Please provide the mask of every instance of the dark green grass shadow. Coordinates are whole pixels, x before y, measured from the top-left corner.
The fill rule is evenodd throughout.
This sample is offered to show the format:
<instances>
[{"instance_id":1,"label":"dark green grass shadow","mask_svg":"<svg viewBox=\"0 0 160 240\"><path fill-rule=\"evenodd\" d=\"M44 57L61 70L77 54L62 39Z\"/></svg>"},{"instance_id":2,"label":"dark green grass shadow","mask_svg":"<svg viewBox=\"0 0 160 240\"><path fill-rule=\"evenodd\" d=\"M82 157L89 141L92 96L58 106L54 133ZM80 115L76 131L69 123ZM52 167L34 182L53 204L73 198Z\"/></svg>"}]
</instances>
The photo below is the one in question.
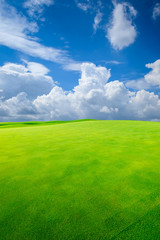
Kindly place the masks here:
<instances>
[{"instance_id":1,"label":"dark green grass shadow","mask_svg":"<svg viewBox=\"0 0 160 240\"><path fill-rule=\"evenodd\" d=\"M156 240L160 239L160 226L159 222L160 218L160 204L159 204L150 210L142 217L132 224L123 230L116 236L111 239L112 240L135 240Z\"/></svg>"},{"instance_id":2,"label":"dark green grass shadow","mask_svg":"<svg viewBox=\"0 0 160 240\"><path fill-rule=\"evenodd\" d=\"M92 121L97 121L93 119L80 119L80 120L64 121L37 121L20 122L1 122L0 125L0 129L3 128L7 128L24 127L32 127L41 126L54 125L58 124L73 123L83 122Z\"/></svg>"}]
</instances>

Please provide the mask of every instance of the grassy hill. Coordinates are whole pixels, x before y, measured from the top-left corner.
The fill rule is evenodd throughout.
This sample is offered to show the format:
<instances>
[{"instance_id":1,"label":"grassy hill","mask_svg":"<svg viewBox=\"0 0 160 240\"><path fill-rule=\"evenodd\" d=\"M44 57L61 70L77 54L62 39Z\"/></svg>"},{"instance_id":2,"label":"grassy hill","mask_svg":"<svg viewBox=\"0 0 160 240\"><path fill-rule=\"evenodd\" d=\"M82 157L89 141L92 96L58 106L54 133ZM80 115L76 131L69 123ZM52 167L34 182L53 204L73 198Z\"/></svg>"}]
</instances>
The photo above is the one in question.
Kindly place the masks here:
<instances>
[{"instance_id":1,"label":"grassy hill","mask_svg":"<svg viewBox=\"0 0 160 240\"><path fill-rule=\"evenodd\" d=\"M38 123L33 122L27 123L0 123L0 130L0 239L5 240L97 240L110 239L115 240L122 239L159 240L160 231L160 123L152 122L126 121L89 121L58 122Z\"/></svg>"}]
</instances>

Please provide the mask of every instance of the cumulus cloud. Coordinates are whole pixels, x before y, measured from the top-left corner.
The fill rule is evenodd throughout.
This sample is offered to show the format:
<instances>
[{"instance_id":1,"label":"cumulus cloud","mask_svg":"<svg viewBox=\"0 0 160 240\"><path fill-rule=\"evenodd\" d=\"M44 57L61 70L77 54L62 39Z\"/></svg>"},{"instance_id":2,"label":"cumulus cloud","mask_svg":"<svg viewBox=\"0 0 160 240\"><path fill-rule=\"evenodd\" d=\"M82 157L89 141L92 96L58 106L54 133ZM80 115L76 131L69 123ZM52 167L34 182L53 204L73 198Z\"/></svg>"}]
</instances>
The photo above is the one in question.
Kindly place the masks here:
<instances>
[{"instance_id":1,"label":"cumulus cloud","mask_svg":"<svg viewBox=\"0 0 160 240\"><path fill-rule=\"evenodd\" d=\"M83 63L81 66L81 76L78 82L78 85L74 87L72 91L67 92L55 84L52 88L50 92L41 94L33 99L25 92L24 87L18 91L22 91L7 99L0 99L0 112L1 120L20 120L24 119L37 120L67 120L87 118L102 119L123 119L156 120L160 120L160 99L155 93L144 90L129 90L127 86L122 82L118 81L110 81L111 72L110 69L90 63ZM7 69L8 72L17 73L17 70L21 74L31 74L37 76L41 74L45 77L48 72L44 67L43 72L39 73L38 66L35 67L36 71L29 72L29 68L32 69L35 63L28 63L28 67L22 65L18 66L10 65ZM0 86L2 90L4 89ZM5 92L2 91L1 94Z\"/></svg>"},{"instance_id":2,"label":"cumulus cloud","mask_svg":"<svg viewBox=\"0 0 160 240\"><path fill-rule=\"evenodd\" d=\"M160 59L159 59L153 63L146 64L147 69L148 68L151 68L152 70L146 75L145 76L146 83L147 81L149 84L154 86L155 85L159 85L160 87Z\"/></svg>"},{"instance_id":3,"label":"cumulus cloud","mask_svg":"<svg viewBox=\"0 0 160 240\"><path fill-rule=\"evenodd\" d=\"M44 95L40 96L36 99L35 99L33 103L42 118L46 117L44 118L51 120L53 119L58 120L67 120L76 119L77 117L76 111L74 109L73 105L72 100L69 96L71 95L64 92L62 88L55 86L48 95Z\"/></svg>"},{"instance_id":4,"label":"cumulus cloud","mask_svg":"<svg viewBox=\"0 0 160 240\"><path fill-rule=\"evenodd\" d=\"M142 91L138 91L134 96L133 95L130 101L130 105L132 112L132 118L134 113L135 115L134 119L147 120L152 120L156 119L160 121L160 101L159 97L152 92L144 91L146 90L140 90Z\"/></svg>"},{"instance_id":5,"label":"cumulus cloud","mask_svg":"<svg viewBox=\"0 0 160 240\"><path fill-rule=\"evenodd\" d=\"M81 78L79 79L79 83L70 93L65 93L62 89L58 87L54 87L52 91L47 95L40 96L33 102L40 113L42 108L49 117L50 115L50 119L70 119L85 118L90 115L89 112L96 116L97 110L94 114L94 110L98 109L99 101L103 101L100 96L103 94L103 87L108 80L110 76L110 71L103 67L97 67L92 63L83 63L81 67ZM47 109L45 103L49 104L48 105Z\"/></svg>"},{"instance_id":6,"label":"cumulus cloud","mask_svg":"<svg viewBox=\"0 0 160 240\"><path fill-rule=\"evenodd\" d=\"M29 22L26 18L26 17L20 14L18 14L15 8L7 4L4 0L0 0L0 6L1 4L0 13L0 45L3 45L12 49L17 50L24 53L34 57L38 57L42 59L47 60L61 64L64 66L75 64L79 64L70 57L66 51L59 49L51 47L44 46L44 45L38 42L38 39L33 37L33 34L37 32L39 30L37 24L34 22ZM71 68L68 70L72 70Z\"/></svg>"},{"instance_id":7,"label":"cumulus cloud","mask_svg":"<svg viewBox=\"0 0 160 240\"><path fill-rule=\"evenodd\" d=\"M44 7L47 6L47 7L54 4L54 1L52 0L28 0L24 2L24 6L27 10L28 14L32 17L35 16L37 17L41 15L44 10Z\"/></svg>"},{"instance_id":8,"label":"cumulus cloud","mask_svg":"<svg viewBox=\"0 0 160 240\"><path fill-rule=\"evenodd\" d=\"M130 80L125 83L125 85L129 88L136 90L149 89L153 88L160 87L160 59L159 59L153 63L149 63L145 65L147 68L152 69L148 74L144 75L144 77L136 80Z\"/></svg>"},{"instance_id":9,"label":"cumulus cloud","mask_svg":"<svg viewBox=\"0 0 160 240\"><path fill-rule=\"evenodd\" d=\"M114 81L108 82L110 77L110 70L100 66L96 67L93 63L83 63L81 69L81 77L79 80L79 84L70 92L64 92L62 88L54 87L50 93L46 95L40 96L36 99L35 99L33 103L40 115L47 116L49 120L56 119L56 120L61 119L63 120L68 119L91 118L102 119L130 119L149 120L160 119L160 100L158 96L153 93L143 90L135 92L136 91L131 91L125 86L123 82L118 81Z\"/></svg>"},{"instance_id":10,"label":"cumulus cloud","mask_svg":"<svg viewBox=\"0 0 160 240\"><path fill-rule=\"evenodd\" d=\"M34 120L38 120L38 116L35 108L32 102L27 98L27 94L23 92L21 92L16 96L11 98L4 101L0 100L0 117L1 121L21 121Z\"/></svg>"},{"instance_id":11,"label":"cumulus cloud","mask_svg":"<svg viewBox=\"0 0 160 240\"><path fill-rule=\"evenodd\" d=\"M0 94L2 98L2 96L6 99L15 96L21 92L23 92L27 93L28 97L29 98L33 99L40 95L49 93L53 87L54 83L53 78L47 75L49 71L46 67L41 64L33 62L27 62L26 65L27 66L20 64L7 63L1 67L0 68L0 89L2 90Z\"/></svg>"},{"instance_id":12,"label":"cumulus cloud","mask_svg":"<svg viewBox=\"0 0 160 240\"><path fill-rule=\"evenodd\" d=\"M155 21L160 15L160 3L156 3L153 9L153 13L152 16Z\"/></svg>"},{"instance_id":13,"label":"cumulus cloud","mask_svg":"<svg viewBox=\"0 0 160 240\"><path fill-rule=\"evenodd\" d=\"M132 7L129 3L123 2L125 3L114 3L114 9L112 15L112 19L111 17L110 23L107 27L107 34L106 36L110 42L113 48L117 50L120 50L130 45L135 41L137 34L137 32L135 27L133 24L133 17L135 17L137 13L133 6Z\"/></svg>"}]
</instances>

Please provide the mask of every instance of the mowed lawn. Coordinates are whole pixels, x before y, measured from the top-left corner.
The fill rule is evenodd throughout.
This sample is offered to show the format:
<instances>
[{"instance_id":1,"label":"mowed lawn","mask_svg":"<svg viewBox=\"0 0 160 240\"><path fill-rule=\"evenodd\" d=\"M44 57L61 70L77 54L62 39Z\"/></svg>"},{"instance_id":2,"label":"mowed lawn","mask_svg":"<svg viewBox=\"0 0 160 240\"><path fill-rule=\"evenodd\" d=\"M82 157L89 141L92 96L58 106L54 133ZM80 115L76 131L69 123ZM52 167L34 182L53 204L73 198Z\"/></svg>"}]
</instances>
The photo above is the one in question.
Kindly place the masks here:
<instances>
[{"instance_id":1,"label":"mowed lawn","mask_svg":"<svg viewBox=\"0 0 160 240\"><path fill-rule=\"evenodd\" d=\"M0 240L7 240L99 240L108 239L116 240L121 239L156 240L160 239L160 123L156 122L124 121L98 121L82 121L54 123L6 124L0 124Z\"/></svg>"}]
</instances>

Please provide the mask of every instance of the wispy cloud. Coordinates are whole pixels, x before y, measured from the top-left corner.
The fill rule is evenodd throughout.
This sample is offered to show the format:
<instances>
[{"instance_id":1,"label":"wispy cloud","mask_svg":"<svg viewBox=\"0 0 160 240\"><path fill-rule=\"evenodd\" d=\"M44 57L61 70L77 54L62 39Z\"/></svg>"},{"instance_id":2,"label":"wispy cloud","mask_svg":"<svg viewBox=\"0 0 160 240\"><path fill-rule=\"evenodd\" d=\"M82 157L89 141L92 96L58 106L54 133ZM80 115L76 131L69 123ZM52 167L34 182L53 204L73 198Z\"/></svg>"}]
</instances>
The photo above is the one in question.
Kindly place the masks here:
<instances>
[{"instance_id":1,"label":"wispy cloud","mask_svg":"<svg viewBox=\"0 0 160 240\"><path fill-rule=\"evenodd\" d=\"M76 64L74 65L79 64L79 63L73 60L69 55L67 51L59 49L52 47L48 47L38 42L40 40L33 36L39 29L36 23L34 22L29 22L26 18L26 17L20 14L18 14L15 8L7 4L2 0L0 0L1 5L0 12L0 44L19 51L34 57L38 57L42 59L50 61L61 64L64 66L70 64ZM70 70L72 70L71 67Z\"/></svg>"},{"instance_id":2,"label":"wispy cloud","mask_svg":"<svg viewBox=\"0 0 160 240\"><path fill-rule=\"evenodd\" d=\"M111 60L109 61L105 61L106 64L113 64L118 65L124 63L116 60Z\"/></svg>"},{"instance_id":3,"label":"wispy cloud","mask_svg":"<svg viewBox=\"0 0 160 240\"><path fill-rule=\"evenodd\" d=\"M88 13L96 14L94 18L93 27L94 33L96 33L98 28L100 27L100 24L102 20L103 16L102 9L103 9L103 5L101 1L102 0L99 0L95 2L92 0L75 0L77 7L81 9L82 10L87 13L90 12Z\"/></svg>"},{"instance_id":4,"label":"wispy cloud","mask_svg":"<svg viewBox=\"0 0 160 240\"><path fill-rule=\"evenodd\" d=\"M93 30L94 28L94 33L96 33L97 29L98 29L100 24L102 20L103 14L99 11L101 10L98 10L96 15L94 19Z\"/></svg>"},{"instance_id":5,"label":"wispy cloud","mask_svg":"<svg viewBox=\"0 0 160 240\"><path fill-rule=\"evenodd\" d=\"M91 0L75 0L77 7L84 11L85 12L89 11L87 10L90 9L92 8L92 4Z\"/></svg>"},{"instance_id":6,"label":"wispy cloud","mask_svg":"<svg viewBox=\"0 0 160 240\"><path fill-rule=\"evenodd\" d=\"M52 0L26 0L24 3L24 8L26 8L29 15L29 16L39 18L43 12L46 5L47 7L54 4L54 1Z\"/></svg>"},{"instance_id":7,"label":"wispy cloud","mask_svg":"<svg viewBox=\"0 0 160 240\"><path fill-rule=\"evenodd\" d=\"M159 16L160 18L160 3L156 3L153 9L153 13L152 16L155 21Z\"/></svg>"}]
</instances>

